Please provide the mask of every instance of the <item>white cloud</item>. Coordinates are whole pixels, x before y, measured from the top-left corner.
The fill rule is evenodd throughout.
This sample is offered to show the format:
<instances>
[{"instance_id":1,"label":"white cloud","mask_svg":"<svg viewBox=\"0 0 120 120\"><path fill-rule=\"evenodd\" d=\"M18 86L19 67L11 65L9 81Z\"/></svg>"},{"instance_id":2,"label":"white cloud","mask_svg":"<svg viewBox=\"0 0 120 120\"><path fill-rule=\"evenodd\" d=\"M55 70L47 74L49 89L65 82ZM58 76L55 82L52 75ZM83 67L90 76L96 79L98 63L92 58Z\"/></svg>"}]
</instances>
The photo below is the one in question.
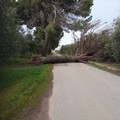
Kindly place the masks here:
<instances>
[{"instance_id":1,"label":"white cloud","mask_svg":"<svg viewBox=\"0 0 120 120\"><path fill-rule=\"evenodd\" d=\"M27 28L27 26L26 25L22 25L23 31L24 29L25 34L29 34L28 33L33 35L35 30L36 30L35 27L31 29Z\"/></svg>"},{"instance_id":2,"label":"white cloud","mask_svg":"<svg viewBox=\"0 0 120 120\"><path fill-rule=\"evenodd\" d=\"M74 43L74 41L72 31L69 32L71 33L64 32L64 35L61 39L59 45L56 49L59 50L63 44L64 45ZM80 32L75 32L76 37L77 36L80 36Z\"/></svg>"}]
</instances>

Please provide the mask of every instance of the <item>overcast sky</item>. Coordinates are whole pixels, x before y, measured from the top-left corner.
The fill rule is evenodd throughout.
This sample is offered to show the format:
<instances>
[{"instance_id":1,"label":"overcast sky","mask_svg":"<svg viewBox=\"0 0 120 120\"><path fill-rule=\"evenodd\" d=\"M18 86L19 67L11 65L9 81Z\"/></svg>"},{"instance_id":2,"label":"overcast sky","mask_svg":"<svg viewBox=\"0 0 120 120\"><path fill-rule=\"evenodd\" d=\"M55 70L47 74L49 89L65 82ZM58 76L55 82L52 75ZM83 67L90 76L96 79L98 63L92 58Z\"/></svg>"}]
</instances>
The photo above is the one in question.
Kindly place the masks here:
<instances>
[{"instance_id":1,"label":"overcast sky","mask_svg":"<svg viewBox=\"0 0 120 120\"><path fill-rule=\"evenodd\" d=\"M120 0L94 0L94 4L92 8L91 15L93 16L93 20L97 20L99 19L103 21L104 22L106 22L110 24L112 23L113 19L118 18L116 17L120 16ZM60 46L62 45L69 44L73 42L72 33L64 33L64 37L62 38L60 42ZM79 35L78 31L77 34L78 35Z\"/></svg>"},{"instance_id":2,"label":"overcast sky","mask_svg":"<svg viewBox=\"0 0 120 120\"><path fill-rule=\"evenodd\" d=\"M92 13L91 13L93 17L93 19L101 19L102 21L111 23L113 20L114 19L119 16L120 16L120 0L94 0L94 4L92 8Z\"/></svg>"}]
</instances>

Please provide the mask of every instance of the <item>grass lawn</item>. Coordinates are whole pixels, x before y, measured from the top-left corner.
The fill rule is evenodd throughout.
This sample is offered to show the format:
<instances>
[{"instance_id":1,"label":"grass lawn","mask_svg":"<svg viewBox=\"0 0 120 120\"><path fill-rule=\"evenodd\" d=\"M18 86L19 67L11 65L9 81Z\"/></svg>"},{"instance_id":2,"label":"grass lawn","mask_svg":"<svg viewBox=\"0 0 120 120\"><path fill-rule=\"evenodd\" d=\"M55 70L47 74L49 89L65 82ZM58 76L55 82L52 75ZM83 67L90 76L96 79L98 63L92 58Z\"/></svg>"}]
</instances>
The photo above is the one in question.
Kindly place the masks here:
<instances>
[{"instance_id":1,"label":"grass lawn","mask_svg":"<svg viewBox=\"0 0 120 120\"><path fill-rule=\"evenodd\" d=\"M14 120L14 119L18 113L24 109L32 108L33 107L39 103L43 95L47 89L48 88L51 77L51 75L52 65L31 66L30 66L19 66L15 67L11 66L7 67L4 66L0 67L0 120Z\"/></svg>"}]
</instances>

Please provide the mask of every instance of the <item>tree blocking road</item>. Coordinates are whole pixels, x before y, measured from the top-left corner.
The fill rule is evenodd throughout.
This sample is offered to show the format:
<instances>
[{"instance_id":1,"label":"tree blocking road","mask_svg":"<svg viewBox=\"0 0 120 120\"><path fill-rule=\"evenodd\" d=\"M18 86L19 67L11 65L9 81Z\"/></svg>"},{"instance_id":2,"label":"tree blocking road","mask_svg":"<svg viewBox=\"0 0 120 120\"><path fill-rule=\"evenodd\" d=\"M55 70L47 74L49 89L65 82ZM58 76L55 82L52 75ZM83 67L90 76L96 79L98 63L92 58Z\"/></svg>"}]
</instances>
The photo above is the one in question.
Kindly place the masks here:
<instances>
[{"instance_id":1,"label":"tree blocking road","mask_svg":"<svg viewBox=\"0 0 120 120\"><path fill-rule=\"evenodd\" d=\"M77 62L83 62L84 63L89 60L93 60L93 57L89 56L78 56L74 57L60 56L49 56L47 57L33 57L31 61L32 64L37 65L45 64L49 64L52 63L50 64L58 63L62 63Z\"/></svg>"}]
</instances>

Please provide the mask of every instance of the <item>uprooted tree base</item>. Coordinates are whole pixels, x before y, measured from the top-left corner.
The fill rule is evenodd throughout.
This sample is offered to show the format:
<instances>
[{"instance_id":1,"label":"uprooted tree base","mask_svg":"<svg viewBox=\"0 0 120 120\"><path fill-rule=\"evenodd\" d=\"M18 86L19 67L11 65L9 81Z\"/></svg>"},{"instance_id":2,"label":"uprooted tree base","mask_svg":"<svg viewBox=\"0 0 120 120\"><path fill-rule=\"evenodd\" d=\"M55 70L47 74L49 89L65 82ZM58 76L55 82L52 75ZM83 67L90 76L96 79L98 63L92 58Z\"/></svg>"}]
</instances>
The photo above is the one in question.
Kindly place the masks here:
<instances>
[{"instance_id":1,"label":"uprooted tree base","mask_svg":"<svg viewBox=\"0 0 120 120\"><path fill-rule=\"evenodd\" d=\"M33 57L31 61L31 64L35 65L46 64L62 63L79 62L85 63L90 60L94 60L92 56L80 56L74 57L60 56L51 56L47 57Z\"/></svg>"}]
</instances>

